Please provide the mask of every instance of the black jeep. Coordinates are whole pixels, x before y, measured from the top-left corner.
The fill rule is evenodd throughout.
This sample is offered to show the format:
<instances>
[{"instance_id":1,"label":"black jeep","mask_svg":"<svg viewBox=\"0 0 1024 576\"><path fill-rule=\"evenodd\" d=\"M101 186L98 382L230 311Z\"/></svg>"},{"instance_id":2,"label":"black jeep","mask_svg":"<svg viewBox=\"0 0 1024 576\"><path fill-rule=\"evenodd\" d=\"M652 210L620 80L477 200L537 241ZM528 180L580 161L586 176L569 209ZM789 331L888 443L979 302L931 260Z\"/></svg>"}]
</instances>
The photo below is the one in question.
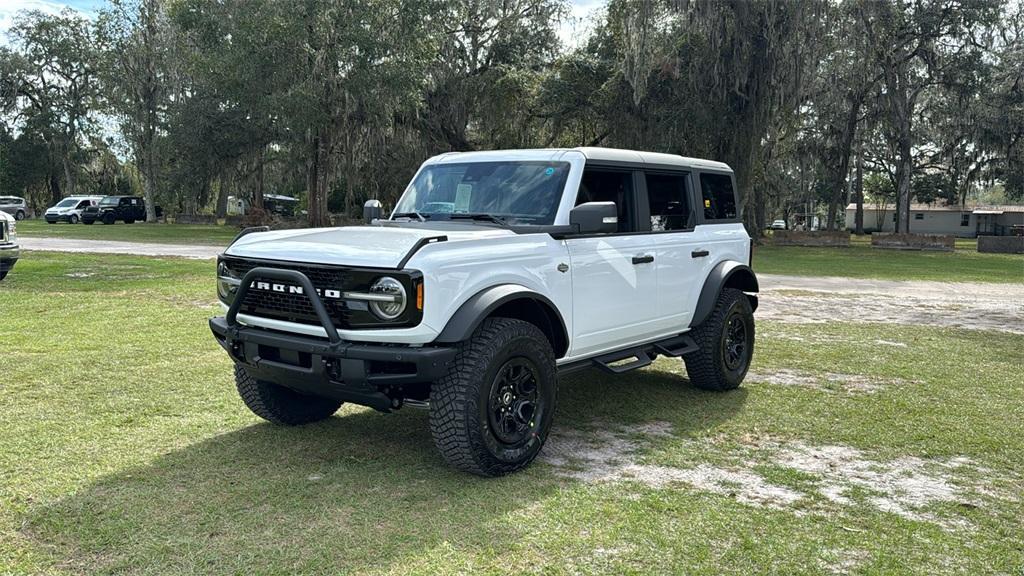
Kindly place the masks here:
<instances>
[{"instance_id":1,"label":"black jeep","mask_svg":"<svg viewBox=\"0 0 1024 576\"><path fill-rule=\"evenodd\" d=\"M131 224L138 220L146 221L146 212L143 198L136 196L106 196L96 205L88 207L82 212L82 220L84 224L90 225L97 221L107 224L114 224L118 219L127 224Z\"/></svg>"}]
</instances>

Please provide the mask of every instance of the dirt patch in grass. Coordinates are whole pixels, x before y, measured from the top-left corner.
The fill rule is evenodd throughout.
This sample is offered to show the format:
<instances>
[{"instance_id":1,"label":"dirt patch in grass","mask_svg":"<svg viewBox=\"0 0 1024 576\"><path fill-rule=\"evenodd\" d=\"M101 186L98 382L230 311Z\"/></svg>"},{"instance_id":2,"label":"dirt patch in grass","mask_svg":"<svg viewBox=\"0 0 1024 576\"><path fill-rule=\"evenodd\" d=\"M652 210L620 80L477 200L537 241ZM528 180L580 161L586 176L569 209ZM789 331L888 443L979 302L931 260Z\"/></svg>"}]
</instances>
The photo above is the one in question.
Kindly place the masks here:
<instances>
[{"instance_id":1,"label":"dirt patch in grass","mask_svg":"<svg viewBox=\"0 0 1024 576\"><path fill-rule=\"evenodd\" d=\"M588 483L636 482L653 489L689 489L727 496L747 505L791 511L801 515L810 510L825 513L836 508L866 506L910 520L936 524L952 531L971 525L964 518L944 516L932 511L936 505L951 503L974 509L987 504L971 496L988 493L974 479L985 474L986 470L965 457L930 459L908 456L887 460L877 459L860 449L838 445L815 445L799 442L764 441L731 448L720 446L713 448L726 464L696 461L707 446L700 445L714 440L692 441L683 444L682 452L693 452L695 460L693 466L668 466L649 461L641 452L658 437L671 436L671 427L662 421L629 427L595 423L592 432L569 429L556 429L549 438L540 459L554 467L560 476ZM761 470L766 466L785 475L796 474L802 479L798 488L771 480ZM842 570L847 563L837 560L836 566Z\"/></svg>"},{"instance_id":2,"label":"dirt patch in grass","mask_svg":"<svg viewBox=\"0 0 1024 576\"><path fill-rule=\"evenodd\" d=\"M867 322L943 326L1024 334L1024 284L998 284L884 281L862 279L774 277L769 275L763 283L757 317L761 319L792 323Z\"/></svg>"},{"instance_id":3,"label":"dirt patch in grass","mask_svg":"<svg viewBox=\"0 0 1024 576\"><path fill-rule=\"evenodd\" d=\"M870 556L866 551L860 550L833 549L825 551L819 563L822 569L827 573L837 575L844 575L853 573L862 565L867 561Z\"/></svg>"},{"instance_id":4,"label":"dirt patch in grass","mask_svg":"<svg viewBox=\"0 0 1024 576\"><path fill-rule=\"evenodd\" d=\"M853 394L869 394L878 392L889 386L904 384L907 382L897 379L880 379L858 374L828 373L821 375L790 369L761 372L757 371L749 372L746 377L746 381L783 386L794 386L831 392L838 391Z\"/></svg>"}]
</instances>

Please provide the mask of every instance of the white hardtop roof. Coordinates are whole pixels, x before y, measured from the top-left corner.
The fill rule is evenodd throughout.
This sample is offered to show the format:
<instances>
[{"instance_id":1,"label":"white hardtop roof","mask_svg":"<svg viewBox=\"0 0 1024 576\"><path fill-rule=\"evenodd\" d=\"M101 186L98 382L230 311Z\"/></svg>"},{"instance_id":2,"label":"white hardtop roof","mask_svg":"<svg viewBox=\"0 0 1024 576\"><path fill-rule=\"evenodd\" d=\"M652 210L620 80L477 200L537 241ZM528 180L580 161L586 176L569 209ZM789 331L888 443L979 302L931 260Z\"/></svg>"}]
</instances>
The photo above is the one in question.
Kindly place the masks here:
<instances>
[{"instance_id":1,"label":"white hardtop roof","mask_svg":"<svg viewBox=\"0 0 1024 576\"><path fill-rule=\"evenodd\" d=\"M686 157L672 154L597 147L580 147L574 148L529 149L462 152L448 152L432 158L427 162L432 163L479 162L505 160L539 160L556 161L571 153L578 153L588 160L676 166L687 168L699 168L732 172L731 168L725 163L709 160Z\"/></svg>"}]
</instances>

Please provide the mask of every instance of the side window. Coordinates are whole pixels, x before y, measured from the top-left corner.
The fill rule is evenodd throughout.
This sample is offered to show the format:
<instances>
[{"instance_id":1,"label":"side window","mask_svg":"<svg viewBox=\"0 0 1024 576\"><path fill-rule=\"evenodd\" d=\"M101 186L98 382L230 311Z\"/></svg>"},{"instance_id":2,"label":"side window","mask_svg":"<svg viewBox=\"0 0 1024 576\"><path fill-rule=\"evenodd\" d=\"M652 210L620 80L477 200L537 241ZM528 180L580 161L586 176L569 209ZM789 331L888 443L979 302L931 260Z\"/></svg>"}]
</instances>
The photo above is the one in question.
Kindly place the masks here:
<instances>
[{"instance_id":1,"label":"side window","mask_svg":"<svg viewBox=\"0 0 1024 576\"><path fill-rule=\"evenodd\" d=\"M89 206L91 201L85 200L78 204L77 209L83 209Z\"/></svg>"},{"instance_id":2,"label":"side window","mask_svg":"<svg viewBox=\"0 0 1024 576\"><path fill-rule=\"evenodd\" d=\"M651 231L683 230L694 226L693 211L690 204L686 188L686 182L687 178L685 174L655 174L647 173L645 177L650 215Z\"/></svg>"},{"instance_id":3,"label":"side window","mask_svg":"<svg viewBox=\"0 0 1024 576\"><path fill-rule=\"evenodd\" d=\"M733 188L731 176L719 174L701 174L700 178L704 211L704 219L710 220L734 219L739 217L736 199Z\"/></svg>"},{"instance_id":4,"label":"side window","mask_svg":"<svg viewBox=\"0 0 1024 576\"><path fill-rule=\"evenodd\" d=\"M582 177L577 196L576 205L591 202L614 202L618 209L618 232L628 232L633 231L633 208L632 204L633 196L633 174L629 171L618 171L595 169L585 169Z\"/></svg>"}]
</instances>

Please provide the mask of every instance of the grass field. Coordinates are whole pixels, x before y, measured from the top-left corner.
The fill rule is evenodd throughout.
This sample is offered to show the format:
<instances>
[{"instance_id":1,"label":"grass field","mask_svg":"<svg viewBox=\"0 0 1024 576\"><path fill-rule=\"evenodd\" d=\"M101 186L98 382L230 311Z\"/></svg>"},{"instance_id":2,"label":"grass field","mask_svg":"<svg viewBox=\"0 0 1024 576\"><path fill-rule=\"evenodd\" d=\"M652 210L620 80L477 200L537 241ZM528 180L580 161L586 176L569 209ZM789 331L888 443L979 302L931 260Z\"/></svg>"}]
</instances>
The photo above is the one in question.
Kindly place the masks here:
<instances>
[{"instance_id":1,"label":"grass field","mask_svg":"<svg viewBox=\"0 0 1024 576\"><path fill-rule=\"evenodd\" d=\"M617 379L593 371L563 381L555 428L543 459L521 474L487 481L446 468L431 446L425 411L405 410L388 416L349 406L327 422L291 430L265 424L246 411L233 390L229 362L209 335L204 319L215 313L211 262L32 253L0 287L0 549L0 573L357 574L543 573L548 574L671 574L986 573L1020 574L1024 568L1024 400L1024 337L1001 333L855 324L797 325L760 322L755 366L743 389L719 395L689 388L678 361L660 360L651 368Z\"/></svg>"},{"instance_id":2,"label":"grass field","mask_svg":"<svg viewBox=\"0 0 1024 576\"><path fill-rule=\"evenodd\" d=\"M128 241L156 243L226 245L240 232L238 228L231 226L169 224L153 224L137 223L129 225L119 222L113 225L105 225L98 223L91 225L78 224L74 225L62 223L48 224L42 219L23 220L17 224L18 234L27 237L48 237L99 240Z\"/></svg>"},{"instance_id":3,"label":"grass field","mask_svg":"<svg viewBox=\"0 0 1024 576\"><path fill-rule=\"evenodd\" d=\"M754 253L754 266L755 272L807 276L841 276L855 278L872 278L894 280L923 280L953 282L975 281L979 282L1018 283L1024 282L1024 255L979 253L973 248L959 248L954 252L906 251L874 249L867 244L855 242L846 248L833 248L756 246Z\"/></svg>"}]
</instances>

